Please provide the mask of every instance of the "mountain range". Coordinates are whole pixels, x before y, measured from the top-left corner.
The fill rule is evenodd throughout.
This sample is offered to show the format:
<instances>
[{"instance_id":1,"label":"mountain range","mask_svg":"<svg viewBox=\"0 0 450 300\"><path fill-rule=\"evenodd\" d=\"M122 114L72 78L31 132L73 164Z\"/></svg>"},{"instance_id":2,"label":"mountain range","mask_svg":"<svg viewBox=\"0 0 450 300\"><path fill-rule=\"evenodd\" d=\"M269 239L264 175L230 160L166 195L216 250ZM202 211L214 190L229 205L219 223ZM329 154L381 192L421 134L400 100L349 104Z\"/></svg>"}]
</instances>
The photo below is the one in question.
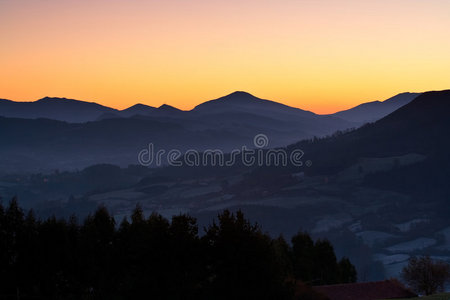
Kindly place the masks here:
<instances>
[{"instance_id":1,"label":"mountain range","mask_svg":"<svg viewBox=\"0 0 450 300\"><path fill-rule=\"evenodd\" d=\"M450 176L450 118L450 90L423 93L408 103L376 122L367 124L357 129L326 137L301 141L284 148L288 153L300 148L304 153L303 166L293 165L285 167L266 165L247 168L237 165L232 168L167 168L158 170L134 185L134 190L144 193L132 200L144 203L145 199L153 199L148 205L163 212L175 210L192 213L205 223L219 211L226 208L233 210L241 209L261 224L274 235L292 233L301 228L317 236L331 239L340 256L350 256L358 268L359 280L378 279L398 276L410 257L417 255L428 255L450 262L450 208L449 204L450 190L448 183ZM182 199L166 202L178 194ZM111 195L103 194L102 201L107 201Z\"/></svg>"},{"instance_id":2,"label":"mountain range","mask_svg":"<svg viewBox=\"0 0 450 300\"><path fill-rule=\"evenodd\" d=\"M122 165L137 163L137 154L151 143L158 149L166 150L177 149L183 152L189 149L201 151L208 149L219 149L225 152L241 149L243 145L254 148L253 137L258 134L265 134L269 140L268 147L278 147L316 136L320 137L331 134L335 131L358 127L363 124L362 120L373 110L372 118L380 117L413 98L414 94L402 94L377 104L366 104L364 109L357 107L352 110L332 115L320 115L272 101L260 99L246 92L235 92L224 97L202 103L189 111L183 111L166 104L157 108L139 104L121 111L94 103L62 98L44 98L34 102L16 102L0 99L0 138L6 142L0 150L3 171L13 169L26 170L66 169L81 168L98 163L111 163Z\"/></svg>"},{"instance_id":3,"label":"mountain range","mask_svg":"<svg viewBox=\"0 0 450 300\"><path fill-rule=\"evenodd\" d=\"M388 101L367 104L364 107L380 107L400 99L404 105L368 125L323 136L302 135L300 128L319 132L324 123L330 130L335 124L354 124L334 116L322 116L259 99L241 92L204 103L188 112L162 107L166 115L158 115L158 108L149 111L149 114L139 113L129 117L116 116L86 123L70 123L49 119L0 118L0 139L5 142L0 147L0 164L10 175L0 176L0 195L6 199L16 195L30 207L51 215L56 212L69 215L74 212L85 215L99 205L106 205L119 221L139 203L147 215L155 211L166 216L187 212L199 219L199 224L208 225L212 217L225 208L233 210L242 209L250 219L264 225L264 229L274 236L294 234L300 228L312 233L317 238L331 239L339 257L350 257L358 269L359 281L396 277L412 255L428 255L450 261L450 90L426 92L419 95L402 94ZM268 165L245 167L241 163L226 167L184 167L145 168L138 166L121 167L101 164L90 166L99 162L125 166L136 160L137 151L152 141L155 145L185 149L193 145L203 149L212 145L227 149L240 143L252 146L252 134L262 129L272 133L270 143L283 134L295 142L279 149L288 153L300 148L304 153L302 166L288 165L286 167ZM50 169L82 169L81 171L47 172ZM46 173L36 174L36 170L44 170ZM367 113L358 120L367 120ZM356 115L361 108L354 109Z\"/></svg>"},{"instance_id":4,"label":"mountain range","mask_svg":"<svg viewBox=\"0 0 450 300\"><path fill-rule=\"evenodd\" d=\"M126 118L138 115L145 116L160 117L183 116L193 118L207 114L222 113L249 113L261 115L277 116L284 120L289 115L288 119L301 117L306 118L315 116L316 114L296 108L290 107L274 101L260 99L248 93L238 91L218 99L207 101L196 106L193 110L183 111L167 104L158 107L154 107L139 103L123 110L119 110L101 105L96 103L64 98L46 97L33 102L17 102L0 98L0 116L12 118L25 118L29 119L44 118L74 123L80 123L111 118ZM420 93L402 93L383 101L376 101L364 103L350 109L325 116L336 117L357 124L375 121L413 100Z\"/></svg>"}]
</instances>

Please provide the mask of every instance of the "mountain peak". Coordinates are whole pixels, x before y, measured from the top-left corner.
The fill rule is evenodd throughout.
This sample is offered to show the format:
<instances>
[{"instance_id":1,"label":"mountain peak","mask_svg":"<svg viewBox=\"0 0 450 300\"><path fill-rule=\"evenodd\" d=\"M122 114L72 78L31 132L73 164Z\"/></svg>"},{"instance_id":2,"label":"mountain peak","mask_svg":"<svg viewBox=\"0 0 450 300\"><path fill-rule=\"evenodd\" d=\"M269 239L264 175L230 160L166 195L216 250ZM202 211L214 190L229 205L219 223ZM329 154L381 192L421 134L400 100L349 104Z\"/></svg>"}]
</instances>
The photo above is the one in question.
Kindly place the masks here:
<instances>
[{"instance_id":1,"label":"mountain peak","mask_svg":"<svg viewBox=\"0 0 450 300\"><path fill-rule=\"evenodd\" d=\"M227 96L249 96L254 97L253 95L247 92L243 91L236 91L232 93Z\"/></svg>"},{"instance_id":2,"label":"mountain peak","mask_svg":"<svg viewBox=\"0 0 450 300\"><path fill-rule=\"evenodd\" d=\"M58 97L51 97L47 96L45 97L40 99L35 102L43 102L60 101L66 101L70 100L70 99Z\"/></svg>"},{"instance_id":3,"label":"mountain peak","mask_svg":"<svg viewBox=\"0 0 450 300\"><path fill-rule=\"evenodd\" d=\"M231 100L244 101L253 100L257 100L258 98L247 92L243 91L236 91L232 93L221 98L218 99L223 100L227 100L227 101Z\"/></svg>"},{"instance_id":4,"label":"mountain peak","mask_svg":"<svg viewBox=\"0 0 450 300\"><path fill-rule=\"evenodd\" d=\"M136 108L141 107L149 107L147 105L140 103L136 103L138 104L135 104L129 107L129 108L136 107Z\"/></svg>"},{"instance_id":5,"label":"mountain peak","mask_svg":"<svg viewBox=\"0 0 450 300\"><path fill-rule=\"evenodd\" d=\"M156 108L154 107L139 103L122 110L121 111L121 115L127 117L140 114L141 115L147 115L154 111Z\"/></svg>"},{"instance_id":6,"label":"mountain peak","mask_svg":"<svg viewBox=\"0 0 450 300\"><path fill-rule=\"evenodd\" d=\"M136 103L138 104L135 104L123 110L143 109L154 109L154 107L146 105L141 103Z\"/></svg>"},{"instance_id":7,"label":"mountain peak","mask_svg":"<svg viewBox=\"0 0 450 300\"><path fill-rule=\"evenodd\" d=\"M160 106L159 105L158 110L165 111L179 111L181 110L177 108L167 104L164 104Z\"/></svg>"}]
</instances>

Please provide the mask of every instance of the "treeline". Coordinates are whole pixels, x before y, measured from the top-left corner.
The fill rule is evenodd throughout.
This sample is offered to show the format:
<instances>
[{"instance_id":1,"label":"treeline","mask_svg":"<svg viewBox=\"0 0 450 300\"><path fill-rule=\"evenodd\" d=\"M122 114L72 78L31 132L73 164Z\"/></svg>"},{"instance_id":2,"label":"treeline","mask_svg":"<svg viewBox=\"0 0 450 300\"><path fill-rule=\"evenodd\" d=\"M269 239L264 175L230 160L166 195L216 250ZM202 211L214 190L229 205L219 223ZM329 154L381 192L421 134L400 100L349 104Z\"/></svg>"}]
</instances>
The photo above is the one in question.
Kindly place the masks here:
<instances>
[{"instance_id":1,"label":"treeline","mask_svg":"<svg viewBox=\"0 0 450 300\"><path fill-rule=\"evenodd\" d=\"M293 299L295 284L302 281L308 285L313 285L352 282L356 281L356 270L347 258L337 261L332 245L326 240L313 241L308 234L301 232L292 238L292 246L281 237L273 239L262 231L259 225L250 223L240 211L233 213L227 210L218 215L218 219L205 229L205 234L200 236L196 219L186 215L173 216L170 221L155 213L146 218L141 208L136 206L129 221L125 219L118 225L105 207L100 207L80 224L74 216L66 220L53 217L45 220L38 220L32 211L24 212L14 198L7 207L0 206L0 299ZM305 289L302 283L304 294L302 298L314 297L312 290Z\"/></svg>"}]
</instances>

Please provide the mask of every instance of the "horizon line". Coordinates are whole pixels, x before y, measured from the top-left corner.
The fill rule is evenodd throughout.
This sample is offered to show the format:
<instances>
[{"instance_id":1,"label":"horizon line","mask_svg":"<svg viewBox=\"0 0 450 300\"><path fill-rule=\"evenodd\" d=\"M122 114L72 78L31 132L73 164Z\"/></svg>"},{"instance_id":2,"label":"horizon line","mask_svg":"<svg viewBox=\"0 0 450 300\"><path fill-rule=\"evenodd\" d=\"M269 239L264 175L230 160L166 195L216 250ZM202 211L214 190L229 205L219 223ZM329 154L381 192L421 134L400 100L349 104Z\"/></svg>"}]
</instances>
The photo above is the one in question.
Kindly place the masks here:
<instances>
[{"instance_id":1,"label":"horizon line","mask_svg":"<svg viewBox=\"0 0 450 300\"><path fill-rule=\"evenodd\" d=\"M309 109L296 106L289 105L280 101L263 98L261 98L249 92L241 90L236 90L232 92L220 97L216 98L212 98L199 103L194 105L191 109L181 109L177 107L166 102L160 105L155 105L155 106L147 104L144 102L137 102L130 106L128 106L122 109L113 106L102 104L102 102L93 101L89 100L82 100L69 97L61 97L45 96L32 101L26 100L15 100L3 98L0 98L0 100L4 100L11 101L17 103L33 103L41 100L46 98L55 99L64 99L71 100L100 105L104 107L110 108L119 111L123 111L137 105L142 105L158 109L159 108L166 105L177 109L181 111L187 112L192 111L196 107L204 103L226 97L233 94L238 93L245 93L250 95L260 100L266 100L281 104L289 107L302 110L311 112L317 115L329 115L333 114L354 108L362 104L376 102L382 102L393 97L401 94L412 93L416 93L420 94L425 92L412 92L408 91L397 93L388 98L380 100L379 99L363 101L353 106L346 106L343 108L333 112L329 113L318 113L313 111Z\"/></svg>"}]
</instances>

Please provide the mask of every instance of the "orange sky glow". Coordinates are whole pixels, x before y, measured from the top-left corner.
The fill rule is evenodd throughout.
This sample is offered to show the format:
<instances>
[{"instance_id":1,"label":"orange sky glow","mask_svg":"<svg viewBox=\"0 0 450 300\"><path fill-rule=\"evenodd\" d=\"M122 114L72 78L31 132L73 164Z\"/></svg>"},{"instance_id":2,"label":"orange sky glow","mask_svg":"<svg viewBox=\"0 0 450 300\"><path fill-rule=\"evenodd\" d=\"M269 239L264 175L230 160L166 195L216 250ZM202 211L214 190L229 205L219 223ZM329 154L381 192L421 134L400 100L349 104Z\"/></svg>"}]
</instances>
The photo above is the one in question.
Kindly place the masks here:
<instances>
[{"instance_id":1,"label":"orange sky glow","mask_svg":"<svg viewBox=\"0 0 450 300\"><path fill-rule=\"evenodd\" d=\"M250 92L256 96L319 113L332 113L367 101L382 100L401 92L450 89L450 0L381 0L375 1L357 0L230 0L226 1L138 0L121 1L117 0L1 0L0 8L0 97L17 101L31 101L47 96L64 97L96 102L120 109L139 103L156 106L166 103L182 109L190 109L200 103L239 90Z\"/></svg>"}]
</instances>

